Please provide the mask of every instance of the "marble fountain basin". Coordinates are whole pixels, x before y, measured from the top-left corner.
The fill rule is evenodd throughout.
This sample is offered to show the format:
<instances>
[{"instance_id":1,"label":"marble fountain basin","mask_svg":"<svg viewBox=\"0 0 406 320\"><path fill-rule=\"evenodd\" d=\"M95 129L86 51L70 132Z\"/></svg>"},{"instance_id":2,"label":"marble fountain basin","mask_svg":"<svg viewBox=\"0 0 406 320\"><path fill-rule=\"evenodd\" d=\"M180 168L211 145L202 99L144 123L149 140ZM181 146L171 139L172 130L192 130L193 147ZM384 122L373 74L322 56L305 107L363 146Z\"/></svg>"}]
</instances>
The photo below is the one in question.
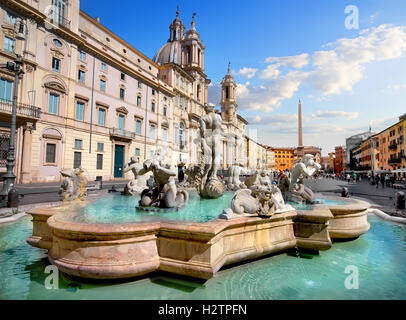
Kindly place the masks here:
<instances>
[{"instance_id":1,"label":"marble fountain basin","mask_svg":"<svg viewBox=\"0 0 406 320\"><path fill-rule=\"evenodd\" d=\"M334 239L354 239L365 233L369 230L370 226L367 219L367 211L370 206L370 204L362 200L351 198L347 198L317 194L317 200L321 202L321 203L313 205L301 205L291 204L299 211L299 215L308 211L313 212L311 211L317 212L321 210L329 210L334 217L329 222L328 230L331 238Z\"/></svg>"},{"instance_id":2,"label":"marble fountain basin","mask_svg":"<svg viewBox=\"0 0 406 320\"><path fill-rule=\"evenodd\" d=\"M367 203L352 199L345 199L346 203L335 206L320 204L306 210L294 210L275 215L268 218L252 217L243 217L230 220L222 220L209 215L204 219L177 219L183 216L176 216L172 219L165 218L122 220L110 224L98 219L98 210L91 214L95 219L86 218L86 209L94 205L88 201L56 207L38 208L27 212L33 216L33 235L26 240L30 245L48 250L48 258L60 271L76 277L98 279L116 279L138 277L157 270L209 280L223 266L295 248L303 248L317 251L329 249L332 245L331 238L354 238L367 231L369 227L366 217ZM210 203L219 215L225 207L225 199L219 199ZM184 210L199 210L192 200ZM108 195L99 201L111 202ZM115 210L112 205L103 211Z\"/></svg>"}]
</instances>

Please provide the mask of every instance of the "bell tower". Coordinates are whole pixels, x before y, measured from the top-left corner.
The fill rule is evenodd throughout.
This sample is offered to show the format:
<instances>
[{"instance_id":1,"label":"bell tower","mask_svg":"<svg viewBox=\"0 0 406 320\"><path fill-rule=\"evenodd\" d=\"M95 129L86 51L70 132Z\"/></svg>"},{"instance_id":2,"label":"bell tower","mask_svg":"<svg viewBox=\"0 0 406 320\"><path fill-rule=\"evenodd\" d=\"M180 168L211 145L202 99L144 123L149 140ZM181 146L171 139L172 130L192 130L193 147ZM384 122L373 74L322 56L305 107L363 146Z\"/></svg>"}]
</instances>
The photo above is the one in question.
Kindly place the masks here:
<instances>
[{"instance_id":1,"label":"bell tower","mask_svg":"<svg viewBox=\"0 0 406 320\"><path fill-rule=\"evenodd\" d=\"M180 19L179 14L179 7L177 7L176 16L176 17L172 22L169 28L170 29L170 33L169 42L177 41L182 40L184 39L185 27Z\"/></svg>"},{"instance_id":2,"label":"bell tower","mask_svg":"<svg viewBox=\"0 0 406 320\"><path fill-rule=\"evenodd\" d=\"M190 29L186 32L186 36L182 46L183 48L183 63L185 67L189 68L193 68L202 71L204 70L204 51L205 47L200 39L200 36L196 29L196 24L195 19L196 13L193 13L191 23Z\"/></svg>"},{"instance_id":3,"label":"bell tower","mask_svg":"<svg viewBox=\"0 0 406 320\"><path fill-rule=\"evenodd\" d=\"M237 86L231 74L230 63L228 65L228 70L221 83L222 90L220 103L221 107L221 116L224 121L233 122L236 117L237 106L236 99L236 92Z\"/></svg>"}]
</instances>

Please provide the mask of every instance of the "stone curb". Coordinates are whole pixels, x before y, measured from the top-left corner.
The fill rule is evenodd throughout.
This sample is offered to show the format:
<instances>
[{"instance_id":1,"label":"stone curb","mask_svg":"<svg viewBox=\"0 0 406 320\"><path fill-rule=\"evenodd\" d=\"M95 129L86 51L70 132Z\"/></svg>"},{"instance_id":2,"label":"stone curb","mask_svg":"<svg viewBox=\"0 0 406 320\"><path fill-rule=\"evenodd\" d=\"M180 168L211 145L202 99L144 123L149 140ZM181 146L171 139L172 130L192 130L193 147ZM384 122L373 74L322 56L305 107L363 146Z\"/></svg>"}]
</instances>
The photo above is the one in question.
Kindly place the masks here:
<instances>
[{"instance_id":1,"label":"stone curb","mask_svg":"<svg viewBox=\"0 0 406 320\"><path fill-rule=\"evenodd\" d=\"M2 208L0 212L0 224L15 222L26 215L26 212L32 209L40 207L47 207L58 206L62 204L61 200L56 202L41 203L18 206L20 207L17 208ZM19 213L13 214L12 214L12 209L17 209Z\"/></svg>"}]
</instances>

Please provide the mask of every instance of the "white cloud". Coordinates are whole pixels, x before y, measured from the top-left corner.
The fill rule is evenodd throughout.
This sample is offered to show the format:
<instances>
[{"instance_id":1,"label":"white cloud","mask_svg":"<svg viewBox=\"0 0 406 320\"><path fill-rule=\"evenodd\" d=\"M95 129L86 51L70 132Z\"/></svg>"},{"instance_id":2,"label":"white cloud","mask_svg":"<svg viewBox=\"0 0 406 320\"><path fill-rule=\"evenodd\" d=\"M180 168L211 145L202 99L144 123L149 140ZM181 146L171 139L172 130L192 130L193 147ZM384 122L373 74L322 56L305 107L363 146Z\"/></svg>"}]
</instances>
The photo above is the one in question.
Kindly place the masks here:
<instances>
[{"instance_id":1,"label":"white cloud","mask_svg":"<svg viewBox=\"0 0 406 320\"><path fill-rule=\"evenodd\" d=\"M344 118L348 120L358 118L359 114L359 112L355 112L335 111L320 111L320 110L315 113L317 114L313 114L312 117L317 119L328 118Z\"/></svg>"},{"instance_id":2,"label":"white cloud","mask_svg":"<svg viewBox=\"0 0 406 320\"><path fill-rule=\"evenodd\" d=\"M280 124L295 123L297 123L298 119L296 114L277 114L273 115L269 115L263 116L262 117L258 115L252 116L248 116L247 119L249 122L249 124L258 125Z\"/></svg>"},{"instance_id":3,"label":"white cloud","mask_svg":"<svg viewBox=\"0 0 406 320\"><path fill-rule=\"evenodd\" d=\"M309 55L306 53L302 53L304 54L292 56L278 57L269 57L265 59L265 62L268 63L276 64L280 66L289 66L298 69L302 68L308 64L309 62Z\"/></svg>"},{"instance_id":4,"label":"white cloud","mask_svg":"<svg viewBox=\"0 0 406 320\"><path fill-rule=\"evenodd\" d=\"M240 85L239 87L238 104L244 109L268 111L279 106L284 99L291 99L302 83L322 94L318 99L323 99L327 96L344 92L352 92L355 84L359 83L365 76L364 71L367 64L402 57L406 52L406 26L381 25L380 26L363 30L357 38L343 38L322 47L330 50L315 51L311 56L306 53L297 56L275 57L267 57L264 62L269 63L259 74L259 78L264 82L257 86L247 85ZM300 69L308 65L310 66L306 71ZM282 72L281 67L288 67L286 71Z\"/></svg>"},{"instance_id":5,"label":"white cloud","mask_svg":"<svg viewBox=\"0 0 406 320\"><path fill-rule=\"evenodd\" d=\"M388 89L398 90L402 89L406 89L406 83L404 84L400 84L388 85Z\"/></svg>"},{"instance_id":6,"label":"white cloud","mask_svg":"<svg viewBox=\"0 0 406 320\"><path fill-rule=\"evenodd\" d=\"M283 99L287 99L292 98L294 94L298 89L301 82L306 76L306 74L295 71L290 71L290 72L282 76L275 81L272 81L262 85L258 86L251 85L250 83L242 84L238 84L237 93L238 104L241 109L256 110L260 110L266 112L274 111L274 107L278 107Z\"/></svg>"},{"instance_id":7,"label":"white cloud","mask_svg":"<svg viewBox=\"0 0 406 320\"><path fill-rule=\"evenodd\" d=\"M243 67L237 72L232 72L234 75L243 77L249 79L253 78L258 70L257 68L253 68Z\"/></svg>"}]
</instances>

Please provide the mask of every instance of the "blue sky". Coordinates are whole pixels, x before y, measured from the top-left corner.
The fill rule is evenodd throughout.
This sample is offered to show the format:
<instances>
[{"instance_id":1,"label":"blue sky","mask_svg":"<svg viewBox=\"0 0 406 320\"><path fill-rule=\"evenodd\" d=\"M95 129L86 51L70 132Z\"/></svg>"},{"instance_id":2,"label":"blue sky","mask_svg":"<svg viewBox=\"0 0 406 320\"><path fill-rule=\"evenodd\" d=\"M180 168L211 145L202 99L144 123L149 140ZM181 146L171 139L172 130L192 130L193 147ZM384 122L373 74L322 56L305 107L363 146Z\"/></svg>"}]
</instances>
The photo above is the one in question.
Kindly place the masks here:
<instances>
[{"instance_id":1,"label":"blue sky","mask_svg":"<svg viewBox=\"0 0 406 320\"><path fill-rule=\"evenodd\" d=\"M289 0L281 1L262 0L254 1L138 1L120 0L119 4L105 0L81 0L81 9L93 17L99 16L104 25L151 58L168 39L170 22L175 18L176 5L180 5L180 15L185 25L189 29L192 13L196 12L196 27L206 47L205 58L205 72L212 81L209 93L210 102L219 103L219 83L224 75L229 60L238 86L238 112L250 121L250 128L258 130L257 136L259 141L272 146L297 146L297 101L301 97L304 120L304 144L321 146L325 155L336 146L344 144L346 137L368 129L371 123L373 131L378 131L395 122L397 117L406 112L406 1L401 0L335 1L320 0L298 1ZM344 11L347 5L356 5L359 13L359 29L345 29L344 21L348 15Z\"/></svg>"}]
</instances>

